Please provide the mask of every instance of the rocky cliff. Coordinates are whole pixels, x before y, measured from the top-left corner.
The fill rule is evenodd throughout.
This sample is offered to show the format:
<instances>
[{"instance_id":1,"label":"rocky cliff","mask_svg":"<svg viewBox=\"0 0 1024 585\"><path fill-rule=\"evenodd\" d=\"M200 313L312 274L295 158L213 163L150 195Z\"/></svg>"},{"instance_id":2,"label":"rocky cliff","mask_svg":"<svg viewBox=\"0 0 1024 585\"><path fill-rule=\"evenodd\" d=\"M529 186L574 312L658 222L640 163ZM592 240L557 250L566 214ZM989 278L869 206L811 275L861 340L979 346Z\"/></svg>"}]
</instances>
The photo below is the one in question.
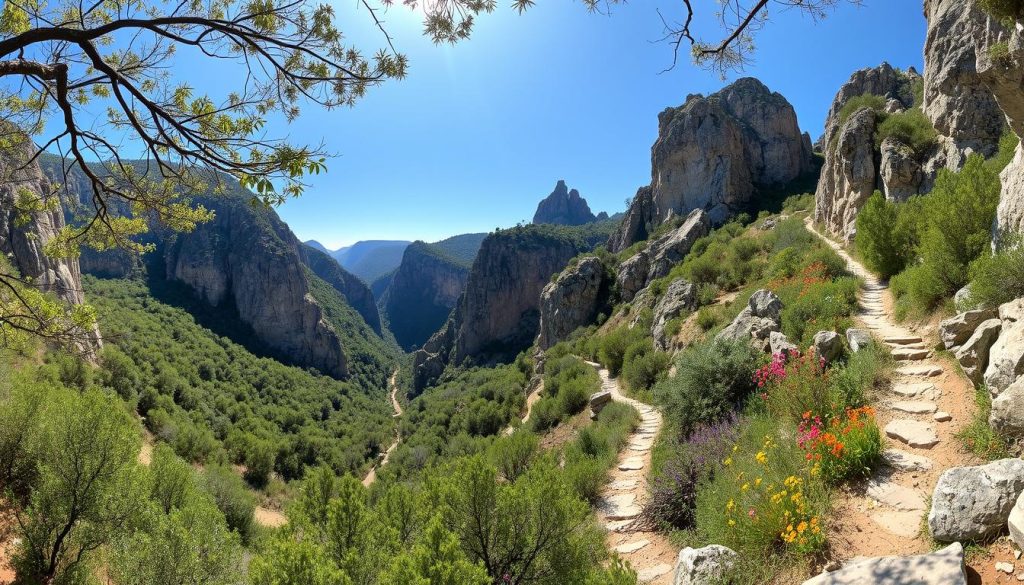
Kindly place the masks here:
<instances>
[{"instance_id":1,"label":"rocky cliff","mask_svg":"<svg viewBox=\"0 0 1024 585\"><path fill-rule=\"evenodd\" d=\"M79 262L74 258L60 259L48 257L44 252L45 246L65 225L63 212L53 185L44 175L38 162L31 160L37 149L28 138L14 134L7 137L21 144L0 151L0 253L4 254L21 277L40 289L53 294L66 303L74 305L84 303ZM98 330L82 332L80 344L84 351L91 354L102 345ZM37 211L20 212L17 208L17 202L26 196L39 203Z\"/></svg>"},{"instance_id":2,"label":"rocky cliff","mask_svg":"<svg viewBox=\"0 0 1024 585\"><path fill-rule=\"evenodd\" d=\"M553 192L539 203L533 219L533 224L581 225L595 221L596 217L591 211L587 202L576 189L569 190L564 180L559 180Z\"/></svg>"},{"instance_id":3,"label":"rocky cliff","mask_svg":"<svg viewBox=\"0 0 1024 585\"><path fill-rule=\"evenodd\" d=\"M634 199L619 230L608 240L611 251L619 251L638 241L651 229L675 215L684 215L695 209L705 209L714 223L721 223L733 214L748 207L759 188L783 184L795 179L812 169L812 148L809 136L800 132L795 112L786 99L754 78L743 78L710 96L690 95L681 107L665 109L658 117L658 136L652 148L652 176L649 191L642 189Z\"/></svg>"},{"instance_id":4,"label":"rocky cliff","mask_svg":"<svg viewBox=\"0 0 1024 585\"><path fill-rule=\"evenodd\" d=\"M390 328L402 348L408 351L420 347L444 324L463 291L469 274L469 265L444 255L432 245L417 241L407 247L401 262L381 300L381 305L387 317Z\"/></svg>"},{"instance_id":5,"label":"rocky cliff","mask_svg":"<svg viewBox=\"0 0 1024 585\"><path fill-rule=\"evenodd\" d=\"M538 333L540 294L544 286L575 256L587 247L584 241L565 228L529 225L493 233L485 239L468 275L466 286L452 315L442 328L429 339L422 349L414 353L414 385L418 391L432 383L447 365L461 365L468 362L483 363L508 360L531 345Z\"/></svg>"},{"instance_id":6,"label":"rocky cliff","mask_svg":"<svg viewBox=\"0 0 1024 585\"><path fill-rule=\"evenodd\" d=\"M354 275L346 271L329 255L308 245L304 245L299 248L301 259L312 271L344 297L346 301L379 336L382 332L380 315L374 296L369 287Z\"/></svg>"},{"instance_id":7,"label":"rocky cliff","mask_svg":"<svg viewBox=\"0 0 1024 585\"><path fill-rule=\"evenodd\" d=\"M607 308L614 280L597 256L588 256L563 271L556 280L546 285L542 291L540 299L540 332L537 339L539 349L546 350L559 341L566 339L576 329L593 323L601 311Z\"/></svg>"}]
</instances>

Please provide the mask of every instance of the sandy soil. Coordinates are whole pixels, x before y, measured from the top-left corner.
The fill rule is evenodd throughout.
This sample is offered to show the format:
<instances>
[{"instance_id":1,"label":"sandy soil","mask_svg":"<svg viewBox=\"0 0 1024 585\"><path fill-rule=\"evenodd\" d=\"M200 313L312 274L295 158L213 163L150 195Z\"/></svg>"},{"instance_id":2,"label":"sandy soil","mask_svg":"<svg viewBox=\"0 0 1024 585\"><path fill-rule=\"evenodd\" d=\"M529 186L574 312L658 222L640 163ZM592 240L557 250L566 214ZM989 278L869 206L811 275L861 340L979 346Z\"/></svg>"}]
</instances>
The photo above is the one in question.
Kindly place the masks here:
<instances>
[{"instance_id":1,"label":"sandy soil","mask_svg":"<svg viewBox=\"0 0 1024 585\"><path fill-rule=\"evenodd\" d=\"M393 451L397 448L401 441L401 435L396 425L396 431L395 438L391 445L387 448L382 459L376 466L372 467L362 481L363 486L368 486L375 482L376 478L377 470L385 466L388 462ZM397 418L401 416L403 410L397 398L397 381L398 368L396 368L389 380L390 392L390 399L394 411L393 417Z\"/></svg>"}]
</instances>

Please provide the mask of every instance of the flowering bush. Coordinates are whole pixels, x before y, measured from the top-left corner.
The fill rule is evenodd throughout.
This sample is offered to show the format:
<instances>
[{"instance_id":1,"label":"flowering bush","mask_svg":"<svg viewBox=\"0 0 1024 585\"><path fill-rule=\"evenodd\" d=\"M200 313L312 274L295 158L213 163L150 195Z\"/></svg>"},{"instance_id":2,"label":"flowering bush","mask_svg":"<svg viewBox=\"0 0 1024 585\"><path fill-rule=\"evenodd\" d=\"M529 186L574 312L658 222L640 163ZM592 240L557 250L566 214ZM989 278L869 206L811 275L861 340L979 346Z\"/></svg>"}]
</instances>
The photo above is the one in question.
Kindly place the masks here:
<instances>
[{"instance_id":1,"label":"flowering bush","mask_svg":"<svg viewBox=\"0 0 1024 585\"><path fill-rule=\"evenodd\" d=\"M809 463L819 467L822 478L828 482L836 482L856 475L867 476L879 459L882 451L881 435L875 420L874 410L868 406L848 409L842 415L832 418L827 423L810 411L805 412L798 427L797 445L805 452L805 458Z\"/></svg>"},{"instance_id":2,"label":"flowering bush","mask_svg":"<svg viewBox=\"0 0 1024 585\"><path fill-rule=\"evenodd\" d=\"M817 357L812 350L805 354L794 353L788 360L781 354L773 355L771 362L760 368L754 373L754 383L758 386L761 399L766 403L769 411L774 415L788 417L792 420L799 420L800 415L808 410L830 414L841 411L845 406L836 396L830 380L830 372L825 369L823 360Z\"/></svg>"},{"instance_id":3,"label":"flowering bush","mask_svg":"<svg viewBox=\"0 0 1024 585\"><path fill-rule=\"evenodd\" d=\"M749 433L732 447L710 485L698 494L697 525L714 540L739 551L763 553L781 545L790 551L804 553L819 550L825 543L821 515L825 508L825 489L820 477L820 465L804 458L802 452L791 443L783 443L773 432L778 421L766 416L752 423ZM752 435L758 430L768 434Z\"/></svg>"}]
</instances>

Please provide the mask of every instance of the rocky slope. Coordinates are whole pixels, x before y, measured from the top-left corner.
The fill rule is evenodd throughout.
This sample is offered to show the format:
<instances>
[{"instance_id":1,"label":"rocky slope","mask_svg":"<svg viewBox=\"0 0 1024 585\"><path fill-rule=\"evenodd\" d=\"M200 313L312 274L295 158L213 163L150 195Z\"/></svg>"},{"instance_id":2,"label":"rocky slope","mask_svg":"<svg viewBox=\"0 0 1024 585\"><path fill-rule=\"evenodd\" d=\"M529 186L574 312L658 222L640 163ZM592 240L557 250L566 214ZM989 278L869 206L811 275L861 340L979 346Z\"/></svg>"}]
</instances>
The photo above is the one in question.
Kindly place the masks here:
<instances>
[{"instance_id":1,"label":"rocky slope","mask_svg":"<svg viewBox=\"0 0 1024 585\"><path fill-rule=\"evenodd\" d=\"M387 317L390 327L402 349L411 350L419 347L442 326L455 306L465 287L469 272L469 265L444 255L432 245L417 241L407 247L401 263L381 300L381 306Z\"/></svg>"},{"instance_id":2,"label":"rocky slope","mask_svg":"<svg viewBox=\"0 0 1024 585\"><path fill-rule=\"evenodd\" d=\"M74 305L84 303L79 263L76 258L60 259L51 258L44 253L45 246L65 225L64 216L58 203L54 209L46 209L58 195L38 164L31 159L37 150L27 137L22 139L21 145L0 151L0 252L6 256L21 277L46 292L52 293L66 303ZM42 210L30 212L24 218L16 207L17 202L25 193L42 203ZM103 345L97 329L90 332L82 332L82 349L91 353Z\"/></svg>"},{"instance_id":3,"label":"rocky slope","mask_svg":"<svg viewBox=\"0 0 1024 585\"><path fill-rule=\"evenodd\" d=\"M432 383L447 366L508 360L531 345L538 333L540 294L553 275L561 270L571 258L587 248L586 242L568 229L529 225L493 233L485 239L469 273L465 289L453 313L441 330L434 334L423 347L414 354L414 385L418 391Z\"/></svg>"},{"instance_id":4,"label":"rocky slope","mask_svg":"<svg viewBox=\"0 0 1024 585\"><path fill-rule=\"evenodd\" d=\"M596 221L596 216L592 213L586 200L582 198L576 189L569 190L564 180L559 180L551 194L539 203L532 222L536 224L580 225Z\"/></svg>"},{"instance_id":5,"label":"rocky slope","mask_svg":"<svg viewBox=\"0 0 1024 585\"><path fill-rule=\"evenodd\" d=\"M565 339L578 328L591 324L602 310L607 309L614 280L598 257L588 256L563 271L556 280L546 285L540 295L540 330L537 340L538 347L542 350L546 350L559 341Z\"/></svg>"},{"instance_id":6,"label":"rocky slope","mask_svg":"<svg viewBox=\"0 0 1024 585\"><path fill-rule=\"evenodd\" d=\"M338 292L344 296L348 304L359 313L364 320L379 336L382 332L380 314L373 294L368 286L352 274L346 271L329 255L306 244L299 249L301 258L304 264L312 270L314 274L329 284Z\"/></svg>"},{"instance_id":7,"label":"rocky slope","mask_svg":"<svg viewBox=\"0 0 1024 585\"><path fill-rule=\"evenodd\" d=\"M658 136L652 148L652 175L650 187L639 190L620 228L609 241L609 249L617 252L646 237L651 229L675 215L684 215L695 209L705 209L714 223L721 223L731 215L745 209L760 188L790 182L812 168L812 149L809 136L800 132L795 112L786 99L754 78L744 78L707 97L698 94L690 95L681 107L665 109L658 117Z\"/></svg>"}]
</instances>

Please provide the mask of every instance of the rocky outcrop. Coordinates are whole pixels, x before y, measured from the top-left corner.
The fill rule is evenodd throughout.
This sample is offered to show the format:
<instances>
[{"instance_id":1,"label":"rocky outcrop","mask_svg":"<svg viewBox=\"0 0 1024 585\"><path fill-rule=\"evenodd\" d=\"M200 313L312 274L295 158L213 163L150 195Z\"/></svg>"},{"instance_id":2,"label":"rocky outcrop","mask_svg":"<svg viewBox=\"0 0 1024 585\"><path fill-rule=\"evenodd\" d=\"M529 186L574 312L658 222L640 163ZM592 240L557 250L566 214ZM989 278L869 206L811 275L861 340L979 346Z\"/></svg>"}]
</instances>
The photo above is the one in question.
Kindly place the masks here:
<instances>
[{"instance_id":1,"label":"rocky outcrop","mask_svg":"<svg viewBox=\"0 0 1024 585\"><path fill-rule=\"evenodd\" d=\"M591 211L587 202L576 189L569 190L564 180L559 180L553 192L539 203L533 219L533 224L581 225L595 221L596 217Z\"/></svg>"},{"instance_id":2,"label":"rocky outcrop","mask_svg":"<svg viewBox=\"0 0 1024 585\"><path fill-rule=\"evenodd\" d=\"M731 341L747 341L762 352L770 349L770 333L781 331L781 320L782 302L773 292L763 289L755 292L750 298L748 304L732 322L717 335L716 339Z\"/></svg>"},{"instance_id":3,"label":"rocky outcrop","mask_svg":"<svg viewBox=\"0 0 1024 585\"><path fill-rule=\"evenodd\" d=\"M676 319L686 311L693 311L698 307L697 286L680 278L672 281L667 288L665 293L654 306L652 330L652 335L655 347L660 350L667 350L671 344L666 334L666 328L670 320Z\"/></svg>"},{"instance_id":4,"label":"rocky outcrop","mask_svg":"<svg viewBox=\"0 0 1024 585\"><path fill-rule=\"evenodd\" d=\"M59 196L33 157L37 149L28 137L7 133L6 138L20 143L0 151L0 253L4 254L21 277L37 289L54 295L68 305L81 305L84 301L79 263L76 258L52 258L44 252L45 247L66 225ZM83 353L92 354L102 345L98 329L72 334ZM33 199L35 210L18 210L18 203L23 197Z\"/></svg>"},{"instance_id":5,"label":"rocky outcrop","mask_svg":"<svg viewBox=\"0 0 1024 585\"><path fill-rule=\"evenodd\" d=\"M947 350L963 344L967 341L982 322L997 317L997 311L984 309L966 311L955 316L941 321L938 330L940 339Z\"/></svg>"},{"instance_id":6,"label":"rocky outcrop","mask_svg":"<svg viewBox=\"0 0 1024 585\"><path fill-rule=\"evenodd\" d=\"M188 285L197 296L214 307L233 307L241 321L249 326L262 343L287 360L306 367L313 367L334 377L345 377L349 372L340 336L325 318L323 309L313 296L300 254L299 241L273 211L252 206L240 196L204 197L199 203L214 211L215 219L200 225L193 232L170 235L162 246L167 279Z\"/></svg>"},{"instance_id":7,"label":"rocky outcrop","mask_svg":"<svg viewBox=\"0 0 1024 585\"><path fill-rule=\"evenodd\" d=\"M1020 376L1024 375L1024 297L999 306L999 318L1001 322L1001 330L998 338L992 346L989 352L989 363L985 371L984 380L993 396L997 395L1017 380Z\"/></svg>"},{"instance_id":8,"label":"rocky outcrop","mask_svg":"<svg viewBox=\"0 0 1024 585\"><path fill-rule=\"evenodd\" d=\"M617 280L620 291L621 301L630 302L638 292L654 280L668 275L672 267L683 260L697 240L710 232L710 216L700 209L691 211L679 227L658 238L621 263L617 272Z\"/></svg>"},{"instance_id":9,"label":"rocky outcrop","mask_svg":"<svg viewBox=\"0 0 1024 585\"><path fill-rule=\"evenodd\" d=\"M304 245L299 248L300 255L304 263L317 275L345 297L346 302L359 313L364 320L379 336L382 332L380 316L375 299L368 286L352 274L346 271L328 254L308 245Z\"/></svg>"},{"instance_id":10,"label":"rocky outcrop","mask_svg":"<svg viewBox=\"0 0 1024 585\"><path fill-rule=\"evenodd\" d=\"M965 569L963 546L957 542L934 552L911 556L894 556L870 558L855 558L836 571L824 573L806 581L802 585L844 585L878 583L929 585L967 585L968 581Z\"/></svg>"},{"instance_id":11,"label":"rocky outcrop","mask_svg":"<svg viewBox=\"0 0 1024 585\"><path fill-rule=\"evenodd\" d=\"M911 147L892 137L888 137L881 143L879 176L884 192L885 197L890 200L900 202L905 201L914 195L921 193L925 177L920 163Z\"/></svg>"},{"instance_id":12,"label":"rocky outcrop","mask_svg":"<svg viewBox=\"0 0 1024 585\"><path fill-rule=\"evenodd\" d=\"M932 537L941 542L980 540L998 533L1004 529L1011 510L1024 488L1024 459L1008 458L980 466L951 468L942 473L934 490L928 522Z\"/></svg>"},{"instance_id":13,"label":"rocky outcrop","mask_svg":"<svg viewBox=\"0 0 1024 585\"><path fill-rule=\"evenodd\" d=\"M631 201L624 217L616 230L609 238L607 246L611 252L617 253L622 251L636 243L647 239L655 226L656 211L650 186L644 186L639 189Z\"/></svg>"},{"instance_id":14,"label":"rocky outcrop","mask_svg":"<svg viewBox=\"0 0 1024 585\"><path fill-rule=\"evenodd\" d=\"M566 339L577 328L591 324L601 310L607 307L612 281L600 259L594 256L588 256L562 272L555 281L545 285L540 297L540 332L537 339L538 347L544 351L559 341Z\"/></svg>"},{"instance_id":15,"label":"rocky outcrop","mask_svg":"<svg viewBox=\"0 0 1024 585\"><path fill-rule=\"evenodd\" d=\"M812 155L809 135L801 134L793 108L783 96L772 92L758 80L744 77L711 96L690 95L682 106L665 110L659 114L659 132L652 149L652 173L649 199L637 194L618 233L612 236L612 250L621 250L638 241L642 231L639 226L658 225L676 215L684 215L696 209L705 209L714 223L721 223L733 214L747 207L760 187L784 184L811 170Z\"/></svg>"},{"instance_id":16,"label":"rocky outcrop","mask_svg":"<svg viewBox=\"0 0 1024 585\"><path fill-rule=\"evenodd\" d=\"M848 241L853 238L856 215L876 189L878 178L878 163L874 142L877 119L876 113L868 108L863 108L850 115L840 129L834 147L830 145L826 151L825 161L816 192L815 220L825 224L827 231Z\"/></svg>"},{"instance_id":17,"label":"rocky outcrop","mask_svg":"<svg viewBox=\"0 0 1024 585\"><path fill-rule=\"evenodd\" d=\"M1001 320L995 318L981 322L968 339L960 346L954 350L954 354L965 374L976 384L982 383L984 373L988 365L990 352L992 346L998 338L1002 325Z\"/></svg>"},{"instance_id":18,"label":"rocky outcrop","mask_svg":"<svg viewBox=\"0 0 1024 585\"><path fill-rule=\"evenodd\" d=\"M443 327L414 356L414 385L418 391L431 384L448 364L459 365L468 362L479 364L509 360L533 343L539 331L541 291L550 281L552 275L562 270L570 259L582 251L582 243L548 227L528 225L493 233L485 239L467 278L467 284L452 315Z\"/></svg>"},{"instance_id":19,"label":"rocky outcrop","mask_svg":"<svg viewBox=\"0 0 1024 585\"><path fill-rule=\"evenodd\" d=\"M1005 33L1000 24L979 8L974 0L926 0L924 7L928 25L924 54L925 68L922 109L940 135L940 153L934 167L960 168L970 151L989 156L995 152L1005 124L1003 115L990 89L983 80L976 65L978 53L983 51L987 40Z\"/></svg>"},{"instance_id":20,"label":"rocky outcrop","mask_svg":"<svg viewBox=\"0 0 1024 585\"><path fill-rule=\"evenodd\" d=\"M829 144L840 129L840 112L851 99L866 94L881 96L887 99L888 104L894 102L904 109L912 107L914 100L913 85L920 77L912 67L905 72L895 68L886 62L877 67L861 69L853 73L848 81L842 85L833 100L825 119L825 131L822 137L822 145L826 150Z\"/></svg>"},{"instance_id":21,"label":"rocky outcrop","mask_svg":"<svg viewBox=\"0 0 1024 585\"><path fill-rule=\"evenodd\" d=\"M400 346L408 351L419 347L444 324L465 288L469 272L469 267L439 253L433 246L422 242L414 242L406 248L401 262L381 300L381 305L388 319L389 326Z\"/></svg>"}]
</instances>

